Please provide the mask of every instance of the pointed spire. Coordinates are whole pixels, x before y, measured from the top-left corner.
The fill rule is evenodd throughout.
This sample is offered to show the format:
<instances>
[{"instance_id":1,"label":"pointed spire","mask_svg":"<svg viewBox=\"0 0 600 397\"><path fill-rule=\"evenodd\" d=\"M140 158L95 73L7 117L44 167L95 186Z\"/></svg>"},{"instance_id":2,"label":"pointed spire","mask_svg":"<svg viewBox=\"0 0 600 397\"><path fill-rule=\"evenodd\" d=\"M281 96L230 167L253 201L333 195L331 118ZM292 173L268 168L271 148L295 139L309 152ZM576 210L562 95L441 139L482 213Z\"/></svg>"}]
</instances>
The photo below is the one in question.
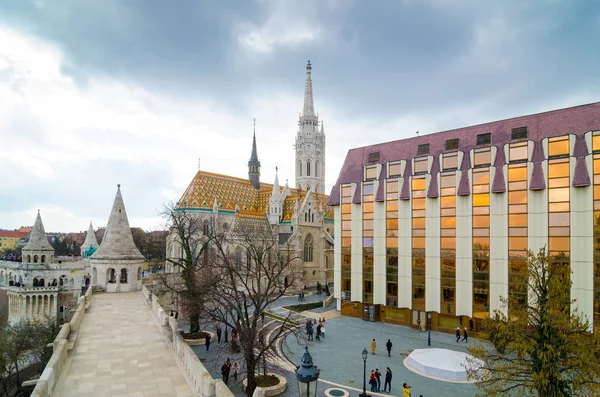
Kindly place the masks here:
<instances>
[{"instance_id":1,"label":"pointed spire","mask_svg":"<svg viewBox=\"0 0 600 397\"><path fill-rule=\"evenodd\" d=\"M257 155L256 136L256 120L254 117L253 139L253 143L252 148L251 157L248 163L248 171L249 179L252 184L256 189L260 189L260 162Z\"/></svg>"},{"instance_id":2,"label":"pointed spire","mask_svg":"<svg viewBox=\"0 0 600 397\"><path fill-rule=\"evenodd\" d=\"M39 208L38 213L27 244L23 247L22 251L50 251L54 252L54 249L48 241L44 226L42 221Z\"/></svg>"},{"instance_id":3,"label":"pointed spire","mask_svg":"<svg viewBox=\"0 0 600 397\"><path fill-rule=\"evenodd\" d=\"M306 68L306 75L305 92L304 101L303 116L310 116L315 117L313 96L312 87L311 71L312 67L309 59Z\"/></svg>"},{"instance_id":4,"label":"pointed spire","mask_svg":"<svg viewBox=\"0 0 600 397\"><path fill-rule=\"evenodd\" d=\"M218 206L217 199L215 196L213 204L213 212L216 213L218 212Z\"/></svg>"},{"instance_id":5,"label":"pointed spire","mask_svg":"<svg viewBox=\"0 0 600 397\"><path fill-rule=\"evenodd\" d=\"M275 180L273 185L273 189L272 193L275 194L279 195L280 188L278 178L278 167L276 167L276 171Z\"/></svg>"},{"instance_id":6,"label":"pointed spire","mask_svg":"<svg viewBox=\"0 0 600 397\"><path fill-rule=\"evenodd\" d=\"M94 230L91 220L90 223L86 237L81 249L89 249L91 244L94 248L98 248L99 246Z\"/></svg>"},{"instance_id":7,"label":"pointed spire","mask_svg":"<svg viewBox=\"0 0 600 397\"><path fill-rule=\"evenodd\" d=\"M134 243L119 185L118 187L102 242L99 248L91 257L92 259L109 260L143 260L144 258Z\"/></svg>"}]
</instances>

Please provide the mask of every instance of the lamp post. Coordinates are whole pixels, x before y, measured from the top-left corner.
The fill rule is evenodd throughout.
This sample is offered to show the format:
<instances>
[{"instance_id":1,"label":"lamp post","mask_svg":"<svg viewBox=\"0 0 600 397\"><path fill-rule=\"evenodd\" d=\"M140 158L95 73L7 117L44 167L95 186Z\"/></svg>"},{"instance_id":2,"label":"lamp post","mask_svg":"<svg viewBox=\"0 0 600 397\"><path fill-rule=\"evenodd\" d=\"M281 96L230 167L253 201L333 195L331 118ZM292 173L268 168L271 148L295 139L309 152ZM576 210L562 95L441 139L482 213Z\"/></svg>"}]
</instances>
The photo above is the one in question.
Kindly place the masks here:
<instances>
[{"instance_id":1,"label":"lamp post","mask_svg":"<svg viewBox=\"0 0 600 397\"><path fill-rule=\"evenodd\" d=\"M366 348L364 348L361 355L363 360L364 365L363 380L363 393L358 396L362 397L372 397L366 393L366 363L368 355L368 352Z\"/></svg>"},{"instance_id":2,"label":"lamp post","mask_svg":"<svg viewBox=\"0 0 600 397\"><path fill-rule=\"evenodd\" d=\"M308 351L308 346L305 346L306 350L301 361L301 365L296 367L296 374L298 382L299 397L316 397L317 393L317 384L320 373L318 367L314 365L312 357Z\"/></svg>"},{"instance_id":3,"label":"lamp post","mask_svg":"<svg viewBox=\"0 0 600 397\"><path fill-rule=\"evenodd\" d=\"M428 325L428 346L431 346L431 312L429 312L427 313Z\"/></svg>"}]
</instances>

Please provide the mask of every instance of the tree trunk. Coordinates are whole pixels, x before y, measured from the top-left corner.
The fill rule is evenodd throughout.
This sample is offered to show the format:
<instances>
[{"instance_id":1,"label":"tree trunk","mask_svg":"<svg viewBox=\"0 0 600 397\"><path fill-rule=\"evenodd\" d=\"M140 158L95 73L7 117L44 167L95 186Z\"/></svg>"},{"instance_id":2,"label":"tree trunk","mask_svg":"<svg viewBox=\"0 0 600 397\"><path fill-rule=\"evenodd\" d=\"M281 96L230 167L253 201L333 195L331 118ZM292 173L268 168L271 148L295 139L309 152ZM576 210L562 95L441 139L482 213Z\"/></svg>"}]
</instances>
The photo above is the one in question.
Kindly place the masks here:
<instances>
[{"instance_id":1,"label":"tree trunk","mask_svg":"<svg viewBox=\"0 0 600 397\"><path fill-rule=\"evenodd\" d=\"M194 313L189 316L190 326L190 333L199 332L200 328L200 323L199 325L200 317L198 313Z\"/></svg>"}]
</instances>

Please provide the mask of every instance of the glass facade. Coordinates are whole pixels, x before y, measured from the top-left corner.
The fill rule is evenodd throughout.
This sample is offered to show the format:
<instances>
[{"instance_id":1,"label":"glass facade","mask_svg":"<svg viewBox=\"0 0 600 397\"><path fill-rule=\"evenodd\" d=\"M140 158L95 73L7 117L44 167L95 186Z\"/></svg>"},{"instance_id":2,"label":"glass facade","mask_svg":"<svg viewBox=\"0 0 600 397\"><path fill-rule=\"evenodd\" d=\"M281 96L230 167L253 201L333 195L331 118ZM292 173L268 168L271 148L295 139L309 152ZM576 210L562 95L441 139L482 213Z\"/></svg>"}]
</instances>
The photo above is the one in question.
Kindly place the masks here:
<instances>
[{"instance_id":1,"label":"glass facade","mask_svg":"<svg viewBox=\"0 0 600 397\"><path fill-rule=\"evenodd\" d=\"M412 191L412 288L412 310L425 310L425 265L426 259L425 254L426 234L426 180L424 176L420 178L413 178L411 183Z\"/></svg>"},{"instance_id":2,"label":"glass facade","mask_svg":"<svg viewBox=\"0 0 600 397\"><path fill-rule=\"evenodd\" d=\"M473 267L473 317L483 319L489 315L490 255L489 256L490 238L490 174L491 152L491 148L484 148L474 150L474 168L472 172L472 245Z\"/></svg>"},{"instance_id":3,"label":"glass facade","mask_svg":"<svg viewBox=\"0 0 600 397\"><path fill-rule=\"evenodd\" d=\"M363 186L362 211L363 217L363 228L362 232L363 236L363 266L362 270L363 288L363 303L373 303L373 259L374 254L373 250L374 242L374 183L364 183Z\"/></svg>"},{"instance_id":4,"label":"glass facade","mask_svg":"<svg viewBox=\"0 0 600 397\"><path fill-rule=\"evenodd\" d=\"M341 239L341 279L342 300L350 300L351 282L351 227L352 217L351 213L352 201L352 186L350 184L341 186L341 220L342 224Z\"/></svg>"},{"instance_id":5,"label":"glass facade","mask_svg":"<svg viewBox=\"0 0 600 397\"><path fill-rule=\"evenodd\" d=\"M386 180L386 305L396 307L398 302L398 215L399 179Z\"/></svg>"},{"instance_id":6,"label":"glass facade","mask_svg":"<svg viewBox=\"0 0 600 397\"><path fill-rule=\"evenodd\" d=\"M549 154L548 167L548 251L553 261L568 264L570 253L570 172L569 139L568 135L563 137L550 138L548 144L548 150Z\"/></svg>"},{"instance_id":7,"label":"glass facade","mask_svg":"<svg viewBox=\"0 0 600 397\"><path fill-rule=\"evenodd\" d=\"M599 135L593 135L593 198L594 202L593 206L594 210L594 250L593 254L594 260L594 322L595 327L600 327L600 133L596 133Z\"/></svg>"},{"instance_id":8,"label":"glass facade","mask_svg":"<svg viewBox=\"0 0 600 397\"><path fill-rule=\"evenodd\" d=\"M440 175L441 196L440 202L441 248L440 252L441 262L441 313L450 315L456 313L456 205L456 172L445 172ZM444 168L446 168L446 154L444 154ZM449 168L456 168L453 162ZM452 157L456 157L456 153L451 153Z\"/></svg>"},{"instance_id":9,"label":"glass facade","mask_svg":"<svg viewBox=\"0 0 600 397\"><path fill-rule=\"evenodd\" d=\"M508 276L509 283L508 287L509 295L517 297L520 301L524 302L527 298L527 291L523 281L527 271L528 223L528 208L527 204L528 190L527 178L528 172L527 164L528 152L528 142L509 144L508 189Z\"/></svg>"}]
</instances>

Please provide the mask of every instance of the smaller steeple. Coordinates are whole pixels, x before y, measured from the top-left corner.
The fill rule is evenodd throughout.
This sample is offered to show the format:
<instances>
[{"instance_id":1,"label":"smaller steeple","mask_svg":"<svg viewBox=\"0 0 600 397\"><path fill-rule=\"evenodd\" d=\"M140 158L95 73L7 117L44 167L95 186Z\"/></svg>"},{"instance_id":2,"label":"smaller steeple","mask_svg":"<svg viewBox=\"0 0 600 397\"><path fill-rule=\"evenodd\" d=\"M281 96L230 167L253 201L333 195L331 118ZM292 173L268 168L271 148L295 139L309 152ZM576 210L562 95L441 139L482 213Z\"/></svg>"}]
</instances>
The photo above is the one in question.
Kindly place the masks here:
<instances>
[{"instance_id":1,"label":"smaller steeple","mask_svg":"<svg viewBox=\"0 0 600 397\"><path fill-rule=\"evenodd\" d=\"M275 180L273 185L272 194L269 200L270 207L269 212L269 220L272 225L279 224L282 215L283 201L281 195L280 188L278 180L278 169L276 166L276 171Z\"/></svg>"},{"instance_id":2,"label":"smaller steeple","mask_svg":"<svg viewBox=\"0 0 600 397\"><path fill-rule=\"evenodd\" d=\"M248 163L248 171L249 179L252 184L256 189L260 189L260 162L257 155L256 136L256 119L254 119L253 138L253 143L252 148L251 157Z\"/></svg>"},{"instance_id":3,"label":"smaller steeple","mask_svg":"<svg viewBox=\"0 0 600 397\"><path fill-rule=\"evenodd\" d=\"M85 251L92 249L96 250L99 246L94 230L91 220L90 222L87 234L84 242L82 246L81 247L81 256L85 256Z\"/></svg>"},{"instance_id":4,"label":"smaller steeple","mask_svg":"<svg viewBox=\"0 0 600 397\"><path fill-rule=\"evenodd\" d=\"M28 243L22 248L23 254L27 251L50 251L54 254L54 249L48 241L44 226L41 217L39 208L38 211L35 222L30 235Z\"/></svg>"}]
</instances>

